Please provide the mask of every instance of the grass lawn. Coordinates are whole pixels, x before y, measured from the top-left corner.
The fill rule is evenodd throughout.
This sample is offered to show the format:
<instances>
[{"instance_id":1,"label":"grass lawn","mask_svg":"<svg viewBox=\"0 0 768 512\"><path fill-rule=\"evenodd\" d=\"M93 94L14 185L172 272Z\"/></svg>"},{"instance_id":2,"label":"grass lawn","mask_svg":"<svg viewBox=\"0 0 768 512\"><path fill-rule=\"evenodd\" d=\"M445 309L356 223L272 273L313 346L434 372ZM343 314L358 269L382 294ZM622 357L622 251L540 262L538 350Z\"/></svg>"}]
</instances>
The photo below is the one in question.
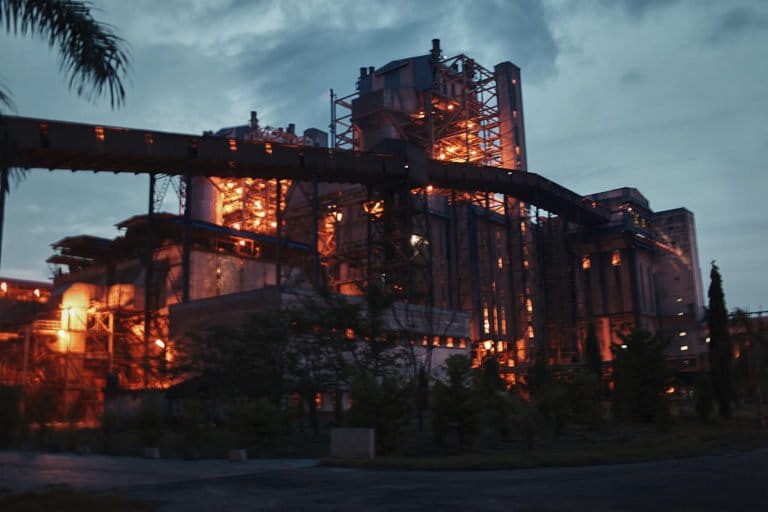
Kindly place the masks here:
<instances>
[{"instance_id":1,"label":"grass lawn","mask_svg":"<svg viewBox=\"0 0 768 512\"><path fill-rule=\"evenodd\" d=\"M122 512L148 512L154 510L154 505L113 495L99 494L91 494L75 490L67 486L51 486L38 490L16 493L4 493L0 489L0 509L4 512L36 512L45 511L68 512L94 512L99 511Z\"/></svg>"},{"instance_id":2,"label":"grass lawn","mask_svg":"<svg viewBox=\"0 0 768 512\"><path fill-rule=\"evenodd\" d=\"M748 450L765 445L768 440L768 432L760 429L751 413L738 415L729 421L716 419L708 424L700 424L692 420L674 422L668 432L658 432L654 425L607 425L600 431L581 439L571 436L566 439L540 441L533 450L525 451L509 447L502 450L478 450L458 455L436 456L384 456L371 460L327 458L321 460L321 465L376 469L404 469L417 470L502 469L640 462Z\"/></svg>"}]
</instances>

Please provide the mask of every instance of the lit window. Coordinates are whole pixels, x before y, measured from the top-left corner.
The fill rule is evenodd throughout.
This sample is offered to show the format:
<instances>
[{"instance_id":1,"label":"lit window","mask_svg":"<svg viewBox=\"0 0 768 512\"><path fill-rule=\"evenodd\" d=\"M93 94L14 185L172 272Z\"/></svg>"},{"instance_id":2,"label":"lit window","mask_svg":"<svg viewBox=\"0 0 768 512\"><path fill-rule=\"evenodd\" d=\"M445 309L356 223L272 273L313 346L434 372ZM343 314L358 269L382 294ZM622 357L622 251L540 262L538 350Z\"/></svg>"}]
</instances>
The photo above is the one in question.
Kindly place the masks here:
<instances>
[{"instance_id":1,"label":"lit window","mask_svg":"<svg viewBox=\"0 0 768 512\"><path fill-rule=\"evenodd\" d=\"M679 331L679 336L682 337L683 337L687 335L687 332L685 331L681 331L680 333Z\"/></svg>"},{"instance_id":2,"label":"lit window","mask_svg":"<svg viewBox=\"0 0 768 512\"><path fill-rule=\"evenodd\" d=\"M534 331L533 326L528 325L527 332L529 338L534 338Z\"/></svg>"},{"instance_id":3,"label":"lit window","mask_svg":"<svg viewBox=\"0 0 768 512\"><path fill-rule=\"evenodd\" d=\"M619 347L622 349L626 349L629 347L627 346L629 345L623 344Z\"/></svg>"},{"instance_id":4,"label":"lit window","mask_svg":"<svg viewBox=\"0 0 768 512\"><path fill-rule=\"evenodd\" d=\"M434 336L433 339L433 346L440 346L440 336Z\"/></svg>"},{"instance_id":5,"label":"lit window","mask_svg":"<svg viewBox=\"0 0 768 512\"><path fill-rule=\"evenodd\" d=\"M105 137L104 127L95 127L94 130L96 138L100 141L104 141Z\"/></svg>"},{"instance_id":6,"label":"lit window","mask_svg":"<svg viewBox=\"0 0 768 512\"><path fill-rule=\"evenodd\" d=\"M591 268L591 258L588 254L582 258L582 268L586 270Z\"/></svg>"},{"instance_id":7,"label":"lit window","mask_svg":"<svg viewBox=\"0 0 768 512\"><path fill-rule=\"evenodd\" d=\"M530 313L531 312L533 312L533 304L531 299L527 297L526 302L526 311Z\"/></svg>"},{"instance_id":8,"label":"lit window","mask_svg":"<svg viewBox=\"0 0 768 512\"><path fill-rule=\"evenodd\" d=\"M676 302L679 303L680 303L684 300L682 298L678 297L677 299L676 297Z\"/></svg>"},{"instance_id":9,"label":"lit window","mask_svg":"<svg viewBox=\"0 0 768 512\"><path fill-rule=\"evenodd\" d=\"M497 265L499 269L502 269L503 267L503 261L501 257L499 257L497 261Z\"/></svg>"},{"instance_id":10,"label":"lit window","mask_svg":"<svg viewBox=\"0 0 768 512\"><path fill-rule=\"evenodd\" d=\"M447 347L451 348L454 347L454 338L449 336L449 337L446 338L446 347Z\"/></svg>"},{"instance_id":11,"label":"lit window","mask_svg":"<svg viewBox=\"0 0 768 512\"><path fill-rule=\"evenodd\" d=\"M678 311L677 316L684 316L684 313L683 312L679 312Z\"/></svg>"},{"instance_id":12,"label":"lit window","mask_svg":"<svg viewBox=\"0 0 768 512\"><path fill-rule=\"evenodd\" d=\"M1 284L0 282L0 289L3 293L7 293L8 289L7 283L6 282L2 282Z\"/></svg>"},{"instance_id":13,"label":"lit window","mask_svg":"<svg viewBox=\"0 0 768 512\"><path fill-rule=\"evenodd\" d=\"M706 343L710 343L711 340L710 337L706 337L705 342Z\"/></svg>"},{"instance_id":14,"label":"lit window","mask_svg":"<svg viewBox=\"0 0 768 512\"><path fill-rule=\"evenodd\" d=\"M687 351L689 349L688 345L681 345L680 348L681 351Z\"/></svg>"},{"instance_id":15,"label":"lit window","mask_svg":"<svg viewBox=\"0 0 768 512\"><path fill-rule=\"evenodd\" d=\"M617 266L621 265L621 254L619 250L615 250L612 252L611 259L611 263L613 266Z\"/></svg>"}]
</instances>

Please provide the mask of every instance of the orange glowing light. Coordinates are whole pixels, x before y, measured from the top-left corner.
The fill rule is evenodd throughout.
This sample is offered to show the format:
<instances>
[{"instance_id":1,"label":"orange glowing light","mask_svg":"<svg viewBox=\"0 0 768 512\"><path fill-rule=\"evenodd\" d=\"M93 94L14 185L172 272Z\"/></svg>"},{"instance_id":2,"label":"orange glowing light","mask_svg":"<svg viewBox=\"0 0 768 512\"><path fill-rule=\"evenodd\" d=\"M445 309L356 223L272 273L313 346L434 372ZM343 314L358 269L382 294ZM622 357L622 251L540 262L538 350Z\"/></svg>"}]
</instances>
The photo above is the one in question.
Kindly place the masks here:
<instances>
[{"instance_id":1,"label":"orange glowing light","mask_svg":"<svg viewBox=\"0 0 768 512\"><path fill-rule=\"evenodd\" d=\"M427 193L432 193L434 188L432 185L427 185L426 190Z\"/></svg>"},{"instance_id":2,"label":"orange glowing light","mask_svg":"<svg viewBox=\"0 0 768 512\"><path fill-rule=\"evenodd\" d=\"M96 138L100 141L104 141L105 137L105 132L103 127L96 127L95 126L94 131Z\"/></svg>"},{"instance_id":3,"label":"orange glowing light","mask_svg":"<svg viewBox=\"0 0 768 512\"><path fill-rule=\"evenodd\" d=\"M268 154L272 154L273 149L272 148L272 144L270 143L265 143L265 152Z\"/></svg>"},{"instance_id":4,"label":"orange glowing light","mask_svg":"<svg viewBox=\"0 0 768 512\"><path fill-rule=\"evenodd\" d=\"M41 294L40 290L39 289L35 289L33 293L38 298L40 298Z\"/></svg>"},{"instance_id":5,"label":"orange glowing light","mask_svg":"<svg viewBox=\"0 0 768 512\"><path fill-rule=\"evenodd\" d=\"M384 206L383 201L379 200L366 201L363 205L363 210L367 215L377 216L384 212Z\"/></svg>"},{"instance_id":6,"label":"orange glowing light","mask_svg":"<svg viewBox=\"0 0 768 512\"><path fill-rule=\"evenodd\" d=\"M228 144L229 142L229 147L230 151L235 152L238 150L237 144L237 140L235 139L229 139Z\"/></svg>"},{"instance_id":7,"label":"orange glowing light","mask_svg":"<svg viewBox=\"0 0 768 512\"><path fill-rule=\"evenodd\" d=\"M155 345L161 349L164 349L166 346L165 342L161 339L156 339L155 341Z\"/></svg>"},{"instance_id":8,"label":"orange glowing light","mask_svg":"<svg viewBox=\"0 0 768 512\"><path fill-rule=\"evenodd\" d=\"M236 230L240 230L241 226L241 224L239 223L235 223L234 222L233 227Z\"/></svg>"},{"instance_id":9,"label":"orange glowing light","mask_svg":"<svg viewBox=\"0 0 768 512\"><path fill-rule=\"evenodd\" d=\"M619 250L615 250L612 252L611 259L611 264L614 266L619 266L621 263L621 254Z\"/></svg>"},{"instance_id":10,"label":"orange glowing light","mask_svg":"<svg viewBox=\"0 0 768 512\"><path fill-rule=\"evenodd\" d=\"M0 291L1 289L3 293L7 293L8 287L6 282L2 282L1 284L0 282Z\"/></svg>"},{"instance_id":11,"label":"orange glowing light","mask_svg":"<svg viewBox=\"0 0 768 512\"><path fill-rule=\"evenodd\" d=\"M582 262L582 268L586 270L591 268L591 257L587 255L583 257Z\"/></svg>"},{"instance_id":12,"label":"orange glowing light","mask_svg":"<svg viewBox=\"0 0 768 512\"><path fill-rule=\"evenodd\" d=\"M244 246L246 245L246 241L244 240L240 240L239 243L240 246Z\"/></svg>"}]
</instances>

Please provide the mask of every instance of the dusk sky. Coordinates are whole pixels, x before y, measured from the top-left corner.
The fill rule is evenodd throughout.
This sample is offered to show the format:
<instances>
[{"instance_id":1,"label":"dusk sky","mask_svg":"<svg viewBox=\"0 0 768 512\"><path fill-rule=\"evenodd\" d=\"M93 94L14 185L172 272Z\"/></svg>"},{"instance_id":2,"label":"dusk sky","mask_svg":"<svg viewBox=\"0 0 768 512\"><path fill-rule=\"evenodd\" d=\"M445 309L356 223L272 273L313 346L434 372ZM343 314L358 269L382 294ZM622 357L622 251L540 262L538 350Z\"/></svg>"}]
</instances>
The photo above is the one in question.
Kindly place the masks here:
<instances>
[{"instance_id":1,"label":"dusk sky","mask_svg":"<svg viewBox=\"0 0 768 512\"><path fill-rule=\"evenodd\" d=\"M66 89L66 77L58 71L58 56L37 40L0 34L0 81L11 91L18 115L193 133L247 122L250 110L257 110L264 125L328 128L330 87L342 94L353 93L359 66L380 66L393 59L429 53L431 38L440 38L445 56L466 53L488 68L506 59L522 67L529 168L583 195L628 185L640 189L655 211L683 206L695 212L705 293L709 282L709 261L716 259L723 273L728 308L768 308L767 167L761 160L768 152L768 0L421 1L381 2L326 0L279 1L221 0L106 0L94 2L94 17L110 24L129 44L133 60L125 107L111 112L107 98L93 106ZM7 206L2 265L3 276L43 280L51 276L45 263L51 243L67 235L86 234L116 237L115 223L146 210L147 177L33 170L25 181L12 190ZM174 198L170 196L165 208L175 212Z\"/></svg>"}]
</instances>

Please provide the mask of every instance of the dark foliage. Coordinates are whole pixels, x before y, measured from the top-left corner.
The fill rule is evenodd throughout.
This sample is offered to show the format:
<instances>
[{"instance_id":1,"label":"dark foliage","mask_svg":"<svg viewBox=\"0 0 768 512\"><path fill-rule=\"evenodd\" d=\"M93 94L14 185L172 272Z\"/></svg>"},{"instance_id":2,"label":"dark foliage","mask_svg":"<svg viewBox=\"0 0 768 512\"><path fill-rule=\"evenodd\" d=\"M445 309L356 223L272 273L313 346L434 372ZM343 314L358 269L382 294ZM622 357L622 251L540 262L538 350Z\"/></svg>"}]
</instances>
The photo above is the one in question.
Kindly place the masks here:
<instances>
[{"instance_id":1,"label":"dark foliage","mask_svg":"<svg viewBox=\"0 0 768 512\"><path fill-rule=\"evenodd\" d=\"M709 354L712 382L720 416L726 418L732 417L733 389L732 375L733 355L733 346L728 327L728 317L722 285L722 279L717 266L713 260L710 276L711 281L708 293L709 298L708 317L707 317L710 341L709 346Z\"/></svg>"},{"instance_id":2,"label":"dark foliage","mask_svg":"<svg viewBox=\"0 0 768 512\"><path fill-rule=\"evenodd\" d=\"M436 380L432 388L431 397L432 428L435 440L439 443L444 442L447 434L452 431L456 432L460 447L466 449L472 446L477 428L478 405L473 387L473 373L470 359L463 355L453 355L445 361L445 378Z\"/></svg>"},{"instance_id":3,"label":"dark foliage","mask_svg":"<svg viewBox=\"0 0 768 512\"><path fill-rule=\"evenodd\" d=\"M124 102L125 92L123 81L129 68L129 56L123 40L115 34L110 26L98 22L91 16L89 3L71 0L3 0L0 4L0 22L5 25L6 31L18 34L36 36L48 41L49 47L58 49L60 57L60 69L67 74L69 87L90 101L106 92L112 107L120 106ZM9 95L3 90L0 94L0 100L9 106Z\"/></svg>"},{"instance_id":4,"label":"dark foliage","mask_svg":"<svg viewBox=\"0 0 768 512\"><path fill-rule=\"evenodd\" d=\"M621 421L630 421L647 422L654 421L662 411L667 374L664 351L669 341L642 329L634 329L629 335L621 335L622 345L611 347L614 355L614 372L613 409L615 417Z\"/></svg>"},{"instance_id":5,"label":"dark foliage","mask_svg":"<svg viewBox=\"0 0 768 512\"><path fill-rule=\"evenodd\" d=\"M347 424L352 427L360 427L375 428L376 434L377 454L385 455L397 452L403 441L405 427L411 410L409 400L410 390L401 385L398 379L391 377L385 377L378 379L369 375L361 375L353 380L351 390L352 406L347 415Z\"/></svg>"}]
</instances>

